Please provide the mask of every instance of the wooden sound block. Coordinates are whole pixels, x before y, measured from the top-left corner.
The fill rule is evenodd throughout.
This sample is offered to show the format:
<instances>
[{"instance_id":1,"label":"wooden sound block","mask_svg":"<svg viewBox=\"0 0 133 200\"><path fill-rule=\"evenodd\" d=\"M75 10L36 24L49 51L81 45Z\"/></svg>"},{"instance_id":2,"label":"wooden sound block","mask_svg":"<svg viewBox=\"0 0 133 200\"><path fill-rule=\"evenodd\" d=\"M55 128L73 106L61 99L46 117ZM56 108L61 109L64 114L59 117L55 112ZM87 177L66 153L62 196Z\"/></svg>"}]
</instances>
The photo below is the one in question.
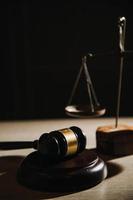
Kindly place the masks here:
<instances>
[{"instance_id":1,"label":"wooden sound block","mask_svg":"<svg viewBox=\"0 0 133 200\"><path fill-rule=\"evenodd\" d=\"M96 132L96 138L97 148L98 152L106 154L117 155L126 155L133 154L133 126L123 125L119 125L116 129L114 126L110 125L111 126L107 126L99 127Z\"/></svg>"},{"instance_id":2,"label":"wooden sound block","mask_svg":"<svg viewBox=\"0 0 133 200\"><path fill-rule=\"evenodd\" d=\"M98 157L97 154L93 153L87 149L83 151L83 152L72 158L68 158L60 161L53 161L43 157L42 155L37 152L34 152L27 156L24 160L20 166L18 170L17 177L18 181L23 185L37 190L46 191L61 192L76 191L84 189L89 188L96 185L102 181L107 175L107 169L105 164L103 160Z\"/></svg>"}]
</instances>

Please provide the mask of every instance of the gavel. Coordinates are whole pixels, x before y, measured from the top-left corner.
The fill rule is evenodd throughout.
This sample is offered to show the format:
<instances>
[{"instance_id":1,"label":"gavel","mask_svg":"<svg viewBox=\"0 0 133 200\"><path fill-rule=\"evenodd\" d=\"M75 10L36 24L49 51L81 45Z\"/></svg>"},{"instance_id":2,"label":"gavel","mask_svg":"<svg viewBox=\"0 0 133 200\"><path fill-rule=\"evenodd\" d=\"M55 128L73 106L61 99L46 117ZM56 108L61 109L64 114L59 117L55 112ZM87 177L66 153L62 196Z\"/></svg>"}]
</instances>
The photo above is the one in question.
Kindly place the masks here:
<instances>
[{"instance_id":1,"label":"gavel","mask_svg":"<svg viewBox=\"0 0 133 200\"><path fill-rule=\"evenodd\" d=\"M32 148L36 149L39 153L45 156L56 158L60 158L61 157L63 158L69 156L73 156L81 152L85 149L86 145L86 137L80 128L75 126L73 126L71 127L53 131L49 133L44 133L40 136L39 140L29 141L19 141L13 142L15 141L4 142L0 142L0 150L10 150L17 149Z\"/></svg>"}]
</instances>

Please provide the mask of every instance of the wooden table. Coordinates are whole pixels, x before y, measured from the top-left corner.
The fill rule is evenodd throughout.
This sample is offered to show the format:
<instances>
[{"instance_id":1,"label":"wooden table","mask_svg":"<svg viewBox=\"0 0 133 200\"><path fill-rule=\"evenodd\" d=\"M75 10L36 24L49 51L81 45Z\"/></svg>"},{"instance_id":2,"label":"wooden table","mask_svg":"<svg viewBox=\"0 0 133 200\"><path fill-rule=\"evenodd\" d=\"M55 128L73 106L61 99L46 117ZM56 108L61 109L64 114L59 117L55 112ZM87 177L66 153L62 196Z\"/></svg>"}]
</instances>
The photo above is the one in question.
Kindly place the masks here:
<instances>
[{"instance_id":1,"label":"wooden table","mask_svg":"<svg viewBox=\"0 0 133 200\"><path fill-rule=\"evenodd\" d=\"M23 150L0 151L0 200L6 200L10 199L15 200L38 200L42 199L75 200L87 200L91 199L96 200L133 200L133 155L113 159L105 156L104 159L106 160L108 168L108 177L104 181L93 188L70 194L54 193L43 192L32 190L18 184L16 180L16 176L17 170L24 157L33 151L32 149L27 149ZM16 141L14 140L25 141L29 140L31 141L39 138L42 133L48 132L62 128L66 128L74 125L80 127L84 131L87 136L87 148L94 149L96 145L95 134L97 127L105 125L114 124L114 119L108 118L99 118L95 119L62 119L44 120L22 121L18 121L0 122L0 141ZM124 124L133 125L133 118L121 118L119 122Z\"/></svg>"}]
</instances>

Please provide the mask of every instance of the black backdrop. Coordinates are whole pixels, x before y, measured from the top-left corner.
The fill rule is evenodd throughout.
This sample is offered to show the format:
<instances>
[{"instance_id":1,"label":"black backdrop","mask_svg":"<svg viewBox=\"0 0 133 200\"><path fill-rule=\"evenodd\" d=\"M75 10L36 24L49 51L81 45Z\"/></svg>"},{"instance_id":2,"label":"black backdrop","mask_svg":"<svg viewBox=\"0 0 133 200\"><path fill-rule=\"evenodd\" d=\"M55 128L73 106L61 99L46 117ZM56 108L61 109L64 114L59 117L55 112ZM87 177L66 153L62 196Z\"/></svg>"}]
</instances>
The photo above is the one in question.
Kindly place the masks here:
<instances>
[{"instance_id":1,"label":"black backdrop","mask_svg":"<svg viewBox=\"0 0 133 200\"><path fill-rule=\"evenodd\" d=\"M131 2L127 1L110 1L98 1L95 0L91 1L64 2L52 1L45 3L45 1L5 1L1 6L1 41L2 53L0 76L1 83L0 102L0 119L10 119L41 118L65 117L64 108L67 103L75 79L81 63L81 56L89 52L105 52L114 50L116 47L117 21L119 16L125 16L127 20L126 45L126 49L133 49L133 29L132 25L133 15L133 6ZM118 68L116 60L112 58L101 57L94 60L89 67L90 74L99 100L107 109L107 115L111 116L115 114L115 110L117 86L117 74ZM125 59L124 68L124 72L122 90L121 111L121 115L133 115L133 108L132 104L133 100L132 90L133 80L133 59L131 56ZM86 97L86 91L82 85L79 92L76 99L81 99Z\"/></svg>"}]
</instances>

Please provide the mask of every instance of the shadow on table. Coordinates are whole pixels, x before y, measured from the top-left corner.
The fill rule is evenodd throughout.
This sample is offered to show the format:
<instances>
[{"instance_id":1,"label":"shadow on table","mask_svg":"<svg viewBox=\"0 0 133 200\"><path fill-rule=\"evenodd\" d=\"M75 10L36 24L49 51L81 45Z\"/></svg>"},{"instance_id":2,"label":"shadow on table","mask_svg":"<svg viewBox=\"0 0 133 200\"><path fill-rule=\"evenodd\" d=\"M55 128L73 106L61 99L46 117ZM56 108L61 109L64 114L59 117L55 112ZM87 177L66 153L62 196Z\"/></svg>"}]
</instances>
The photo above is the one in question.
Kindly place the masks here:
<instances>
[{"instance_id":1,"label":"shadow on table","mask_svg":"<svg viewBox=\"0 0 133 200\"><path fill-rule=\"evenodd\" d=\"M107 162L106 165L107 163L107 167L108 173L107 178L110 178L122 172L124 169L121 165L115 163Z\"/></svg>"}]
</instances>

